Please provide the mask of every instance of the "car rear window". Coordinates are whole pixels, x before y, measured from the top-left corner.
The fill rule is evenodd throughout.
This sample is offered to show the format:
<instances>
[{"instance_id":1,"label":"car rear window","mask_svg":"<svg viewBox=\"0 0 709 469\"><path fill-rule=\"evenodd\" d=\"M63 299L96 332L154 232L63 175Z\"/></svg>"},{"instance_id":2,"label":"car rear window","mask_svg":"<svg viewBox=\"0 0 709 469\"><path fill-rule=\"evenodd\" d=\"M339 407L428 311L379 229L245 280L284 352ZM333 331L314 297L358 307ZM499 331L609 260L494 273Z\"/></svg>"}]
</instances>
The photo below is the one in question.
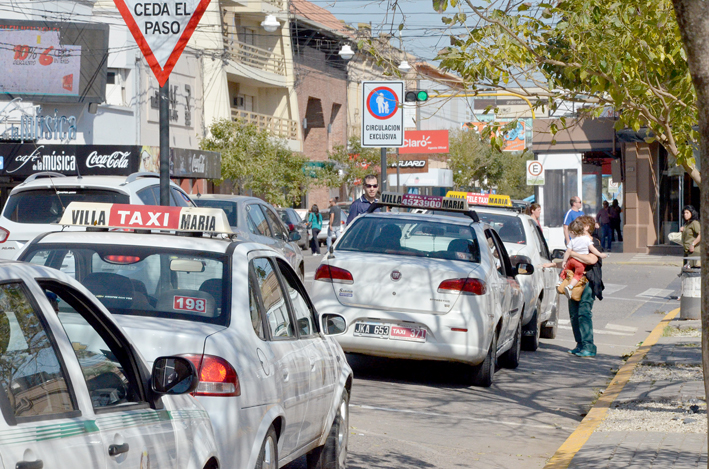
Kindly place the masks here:
<instances>
[{"instance_id":1,"label":"car rear window","mask_svg":"<svg viewBox=\"0 0 709 469\"><path fill-rule=\"evenodd\" d=\"M222 209L225 213L229 222L230 226L234 227L237 226L237 206L236 202L223 200L214 200L195 198L194 202L199 207L215 208Z\"/></svg>"},{"instance_id":2,"label":"car rear window","mask_svg":"<svg viewBox=\"0 0 709 469\"><path fill-rule=\"evenodd\" d=\"M438 221L416 221L409 219L398 219L391 217L358 218L345 233L335 250L393 254L417 257L424 257L480 263L480 251L477 237L473 228L469 226Z\"/></svg>"},{"instance_id":3,"label":"car rear window","mask_svg":"<svg viewBox=\"0 0 709 469\"><path fill-rule=\"evenodd\" d=\"M514 214L507 215L482 212L478 211L477 213L480 220L487 223L495 229L503 242L515 244L527 244L526 237L522 221L519 217Z\"/></svg>"},{"instance_id":4,"label":"car rear window","mask_svg":"<svg viewBox=\"0 0 709 469\"><path fill-rule=\"evenodd\" d=\"M10 196L6 204L3 214L5 218L17 223L38 224L58 223L66 207L72 202L85 202L108 203L129 204L129 196L121 192L97 189L65 188L56 190L52 189L38 189L18 192Z\"/></svg>"},{"instance_id":5,"label":"car rear window","mask_svg":"<svg viewBox=\"0 0 709 469\"><path fill-rule=\"evenodd\" d=\"M63 271L80 282L102 302L112 314L120 314L179 319L227 325L228 321L229 270L226 256L201 252L150 247L115 245L47 245L33 245L22 257L23 261L50 267Z\"/></svg>"}]
</instances>

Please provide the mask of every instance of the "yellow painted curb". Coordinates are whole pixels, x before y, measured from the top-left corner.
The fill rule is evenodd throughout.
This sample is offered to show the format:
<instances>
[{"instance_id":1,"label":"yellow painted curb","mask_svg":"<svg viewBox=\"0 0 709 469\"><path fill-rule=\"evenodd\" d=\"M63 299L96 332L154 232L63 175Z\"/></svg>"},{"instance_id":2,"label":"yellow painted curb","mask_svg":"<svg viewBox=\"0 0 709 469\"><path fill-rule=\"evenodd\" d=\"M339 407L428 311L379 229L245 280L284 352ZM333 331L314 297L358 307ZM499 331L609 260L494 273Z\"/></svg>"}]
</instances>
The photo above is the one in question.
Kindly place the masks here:
<instances>
[{"instance_id":1,"label":"yellow painted curb","mask_svg":"<svg viewBox=\"0 0 709 469\"><path fill-rule=\"evenodd\" d=\"M583 446L605 418L608 409L632 376L634 369L643 359L652 346L656 344L668 323L678 315L680 309L678 308L667 314L653 330L638 349L619 370L602 395L581 422L577 428L567 439L545 465L543 469L567 469L576 454Z\"/></svg>"}]
</instances>

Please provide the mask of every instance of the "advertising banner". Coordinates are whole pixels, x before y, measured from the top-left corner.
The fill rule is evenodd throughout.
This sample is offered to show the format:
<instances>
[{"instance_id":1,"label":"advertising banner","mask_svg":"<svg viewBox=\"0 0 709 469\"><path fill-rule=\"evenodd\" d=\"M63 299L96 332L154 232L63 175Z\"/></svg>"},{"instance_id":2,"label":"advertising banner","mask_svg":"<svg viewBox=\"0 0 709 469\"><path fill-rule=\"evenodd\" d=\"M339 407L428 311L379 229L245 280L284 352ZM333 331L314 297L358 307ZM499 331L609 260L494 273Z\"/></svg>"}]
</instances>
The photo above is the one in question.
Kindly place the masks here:
<instances>
[{"instance_id":1,"label":"advertising banner","mask_svg":"<svg viewBox=\"0 0 709 469\"><path fill-rule=\"evenodd\" d=\"M399 154L434 153L449 153L449 134L448 130L426 130L420 131L406 130L404 137L404 146L399 149Z\"/></svg>"},{"instance_id":2,"label":"advertising banner","mask_svg":"<svg viewBox=\"0 0 709 469\"><path fill-rule=\"evenodd\" d=\"M518 121L516 128L512 130L505 132L504 137L505 142L502 148L502 151L517 151L521 152L525 150L526 146L526 140L525 123L521 121ZM488 122L467 122L463 125L470 129L476 130L478 133L482 133L483 129L491 123ZM495 121L502 126L509 124L509 121L506 122L502 121Z\"/></svg>"}]
</instances>

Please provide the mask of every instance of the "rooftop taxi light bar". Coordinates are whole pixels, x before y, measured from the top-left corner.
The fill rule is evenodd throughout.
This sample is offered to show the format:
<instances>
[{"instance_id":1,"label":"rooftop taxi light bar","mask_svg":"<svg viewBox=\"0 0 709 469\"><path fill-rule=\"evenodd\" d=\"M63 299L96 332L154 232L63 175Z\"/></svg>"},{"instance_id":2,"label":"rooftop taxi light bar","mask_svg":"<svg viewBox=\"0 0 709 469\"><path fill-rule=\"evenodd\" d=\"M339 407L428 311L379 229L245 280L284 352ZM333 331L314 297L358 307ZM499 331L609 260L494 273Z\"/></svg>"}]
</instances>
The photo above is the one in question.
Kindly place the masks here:
<instances>
[{"instance_id":1,"label":"rooftop taxi light bar","mask_svg":"<svg viewBox=\"0 0 709 469\"><path fill-rule=\"evenodd\" d=\"M89 228L152 230L165 230L188 233L216 233L233 234L223 209L140 205L76 202L70 202L58 224L65 226L81 226Z\"/></svg>"},{"instance_id":2,"label":"rooftop taxi light bar","mask_svg":"<svg viewBox=\"0 0 709 469\"><path fill-rule=\"evenodd\" d=\"M413 194L407 194L388 192L383 192L379 201L371 205L368 210L368 214L381 207L396 207L426 209L439 211L458 212L464 213L471 217L474 221L479 221L476 213L469 209L468 203L464 198L459 198L436 196Z\"/></svg>"},{"instance_id":3,"label":"rooftop taxi light bar","mask_svg":"<svg viewBox=\"0 0 709 469\"><path fill-rule=\"evenodd\" d=\"M513 208L513 205L510 196L505 195L487 194L483 194L458 191L449 191L445 196L449 198L465 199L469 205L487 206L496 207Z\"/></svg>"}]
</instances>

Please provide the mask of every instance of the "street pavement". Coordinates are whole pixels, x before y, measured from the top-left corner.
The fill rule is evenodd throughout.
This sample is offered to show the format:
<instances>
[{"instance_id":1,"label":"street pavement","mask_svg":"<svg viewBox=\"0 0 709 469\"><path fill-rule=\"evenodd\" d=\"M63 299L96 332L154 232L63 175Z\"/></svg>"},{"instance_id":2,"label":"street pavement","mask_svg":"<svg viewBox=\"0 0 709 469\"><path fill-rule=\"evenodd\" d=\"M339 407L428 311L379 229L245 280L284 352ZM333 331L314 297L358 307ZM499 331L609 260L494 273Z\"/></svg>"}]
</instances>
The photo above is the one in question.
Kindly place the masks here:
<instances>
[{"instance_id":1,"label":"street pavement","mask_svg":"<svg viewBox=\"0 0 709 469\"><path fill-rule=\"evenodd\" d=\"M559 331L556 340L544 340L538 352L523 352L520 366L514 370L501 369L496 373L493 386L487 389L467 386L458 379L460 366L453 364L348 356L355 375L351 399L348 467L352 469L417 467L428 468L468 467L473 468L542 468L577 427L622 363L622 357L636 350L667 312L678 308L679 270L681 259L664 257L615 253L604 263L605 299L594 304L594 330L598 353L597 358L585 359L571 356L566 352L575 345L569 323L566 301L562 301ZM312 285L313 273L322 258L306 254L306 288ZM301 458L288 465L289 469L305 468L305 459Z\"/></svg>"}]
</instances>

